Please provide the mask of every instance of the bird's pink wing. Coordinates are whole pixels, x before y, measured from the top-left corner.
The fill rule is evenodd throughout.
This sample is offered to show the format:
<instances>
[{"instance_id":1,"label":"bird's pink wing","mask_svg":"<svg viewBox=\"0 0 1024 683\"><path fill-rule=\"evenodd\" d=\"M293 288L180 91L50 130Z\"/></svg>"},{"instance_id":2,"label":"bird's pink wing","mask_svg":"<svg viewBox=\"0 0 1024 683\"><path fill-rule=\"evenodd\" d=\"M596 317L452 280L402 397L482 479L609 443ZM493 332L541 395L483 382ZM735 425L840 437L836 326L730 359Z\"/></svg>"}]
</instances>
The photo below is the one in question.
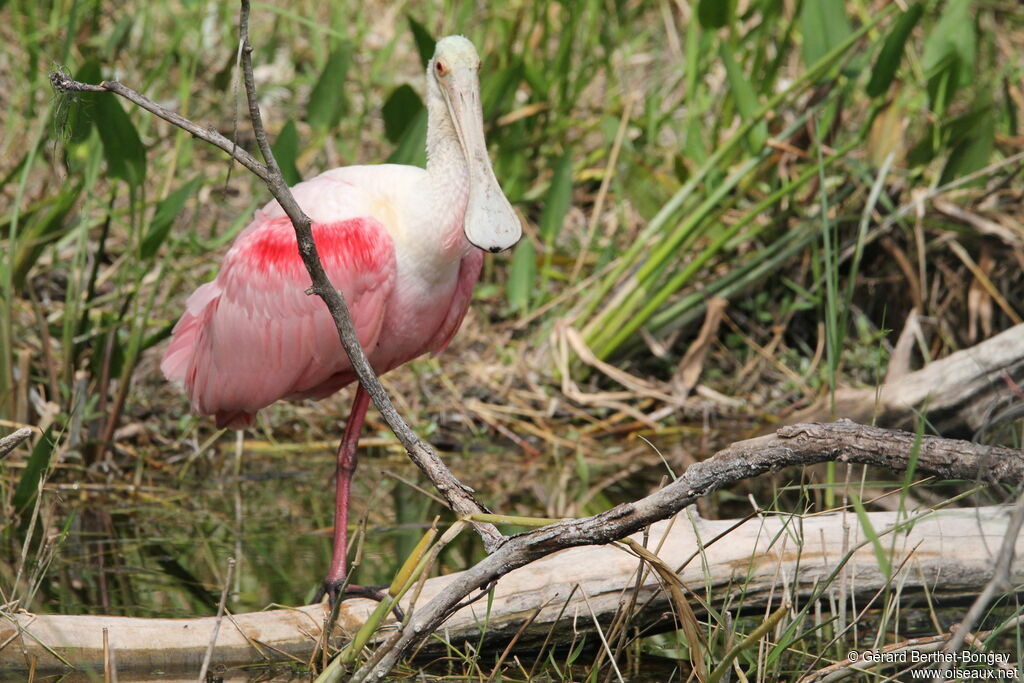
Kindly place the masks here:
<instances>
[{"instance_id":1,"label":"bird's pink wing","mask_svg":"<svg viewBox=\"0 0 1024 683\"><path fill-rule=\"evenodd\" d=\"M445 350L460 327L471 301L473 288L479 277L485 252L474 248L461 261L456 288L444 321L436 334L429 347L435 357Z\"/></svg>"},{"instance_id":2,"label":"bird's pink wing","mask_svg":"<svg viewBox=\"0 0 1024 683\"><path fill-rule=\"evenodd\" d=\"M322 300L304 292L312 284L299 255L292 225L286 217L258 215L253 224L243 232L230 250L216 279L197 289L187 303L187 311L175 327L174 336L160 367L168 378L183 384L196 412L216 415L218 426L242 427L251 424L256 411L284 397L325 397L354 379L349 361L339 341L333 321ZM374 218L361 217L332 223L313 223L313 236L330 281L345 295L360 342L367 351L376 345L396 271L393 241L385 228Z\"/></svg>"}]
</instances>

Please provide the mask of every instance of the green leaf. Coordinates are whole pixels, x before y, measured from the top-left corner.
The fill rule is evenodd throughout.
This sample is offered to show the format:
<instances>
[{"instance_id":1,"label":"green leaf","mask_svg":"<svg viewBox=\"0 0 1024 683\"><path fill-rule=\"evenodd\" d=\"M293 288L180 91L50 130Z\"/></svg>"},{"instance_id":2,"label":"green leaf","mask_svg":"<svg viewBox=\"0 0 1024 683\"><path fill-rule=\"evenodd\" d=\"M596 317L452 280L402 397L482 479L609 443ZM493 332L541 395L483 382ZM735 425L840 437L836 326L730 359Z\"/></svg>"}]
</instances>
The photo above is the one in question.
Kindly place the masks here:
<instances>
[{"instance_id":1,"label":"green leaf","mask_svg":"<svg viewBox=\"0 0 1024 683\"><path fill-rule=\"evenodd\" d=\"M941 112L951 100L957 88L969 85L973 78L977 49L977 42L974 19L971 13L971 0L949 0L940 19L926 39L922 61L928 84L929 97Z\"/></svg>"},{"instance_id":2,"label":"green leaf","mask_svg":"<svg viewBox=\"0 0 1024 683\"><path fill-rule=\"evenodd\" d=\"M64 186L58 194L44 198L26 209L19 221L19 226L12 278L15 290L20 290L23 286L28 274L45 247L62 236L67 217L81 194L83 186L81 182L74 182Z\"/></svg>"},{"instance_id":3,"label":"green leaf","mask_svg":"<svg viewBox=\"0 0 1024 683\"><path fill-rule=\"evenodd\" d=\"M512 311L528 311L532 291L536 280L536 254L532 242L528 239L522 239L514 250L509 268L507 286L507 299Z\"/></svg>"},{"instance_id":4,"label":"green leaf","mask_svg":"<svg viewBox=\"0 0 1024 683\"><path fill-rule=\"evenodd\" d=\"M927 126L922 133L919 140L908 153L907 162L912 167L930 163L938 155L949 149L955 149L965 142L976 136L979 130L983 130L987 124L986 119L992 116L992 101L981 100L980 106L958 117Z\"/></svg>"},{"instance_id":5,"label":"green leaf","mask_svg":"<svg viewBox=\"0 0 1024 683\"><path fill-rule=\"evenodd\" d=\"M489 120L494 117L506 112L510 107L517 88L523 77L523 62L516 57L509 66L487 76L481 86L482 91L481 95L482 107L485 120Z\"/></svg>"},{"instance_id":6,"label":"green leaf","mask_svg":"<svg viewBox=\"0 0 1024 683\"><path fill-rule=\"evenodd\" d=\"M898 68L902 60L906 42L911 32L923 14L923 5L918 1L898 18L886 39L873 67L871 77L866 89L867 94L872 97L876 97L886 94Z\"/></svg>"},{"instance_id":7,"label":"green leaf","mask_svg":"<svg viewBox=\"0 0 1024 683\"><path fill-rule=\"evenodd\" d=\"M426 155L427 111L423 107L411 123L407 125L393 152L388 159L388 163L407 164L422 167L426 166Z\"/></svg>"},{"instance_id":8,"label":"green leaf","mask_svg":"<svg viewBox=\"0 0 1024 683\"><path fill-rule=\"evenodd\" d=\"M167 195L156 207L148 230L140 246L140 257L144 260L151 259L166 239L170 231L171 226L183 208L187 199L195 193L204 178L197 175L177 190Z\"/></svg>"},{"instance_id":9,"label":"green leaf","mask_svg":"<svg viewBox=\"0 0 1024 683\"><path fill-rule=\"evenodd\" d=\"M698 18L701 26L710 29L716 29L724 27L729 23L733 10L734 0L700 0L697 9Z\"/></svg>"},{"instance_id":10,"label":"green leaf","mask_svg":"<svg viewBox=\"0 0 1024 683\"><path fill-rule=\"evenodd\" d=\"M871 522L860 498L855 492L850 491L849 494L850 499L854 506L862 531L867 539L871 542L875 554L879 569L887 579L892 577L892 566L888 555L883 547L880 539Z\"/></svg>"},{"instance_id":11,"label":"green leaf","mask_svg":"<svg viewBox=\"0 0 1024 683\"><path fill-rule=\"evenodd\" d=\"M146 151L133 124L115 95L101 95L95 98L96 119L95 123L101 139L109 175L123 180L133 187L140 187L145 180L146 170Z\"/></svg>"},{"instance_id":12,"label":"green leaf","mask_svg":"<svg viewBox=\"0 0 1024 683\"><path fill-rule=\"evenodd\" d=\"M347 102L344 93L344 86L351 59L352 45L346 41L331 53L311 93L307 109L307 121L317 131L326 132L336 127L347 108Z\"/></svg>"},{"instance_id":13,"label":"green leaf","mask_svg":"<svg viewBox=\"0 0 1024 683\"><path fill-rule=\"evenodd\" d=\"M845 12L843 0L803 0L801 7L801 22L803 38L803 52L804 62L807 67L814 65L824 56L844 42L853 32Z\"/></svg>"},{"instance_id":14,"label":"green leaf","mask_svg":"<svg viewBox=\"0 0 1024 683\"><path fill-rule=\"evenodd\" d=\"M573 183L573 164L570 151L566 150L558 162L547 195L545 205L540 217L539 223L540 231L546 245L550 245L554 242L562 228L565 217L570 207Z\"/></svg>"},{"instance_id":15,"label":"green leaf","mask_svg":"<svg viewBox=\"0 0 1024 683\"><path fill-rule=\"evenodd\" d=\"M281 170L283 177L288 185L293 185L301 181L301 176L296 166L299 149L299 137L294 120L289 119L281 130L272 146L272 152Z\"/></svg>"},{"instance_id":16,"label":"green leaf","mask_svg":"<svg viewBox=\"0 0 1024 683\"><path fill-rule=\"evenodd\" d=\"M727 41L721 41L720 46L720 56L725 68L731 91L743 120L747 121L756 116L761 106L756 94L749 80L735 60L730 46ZM748 133L747 140L753 150L758 150L763 147L767 139L767 127L765 122L761 121Z\"/></svg>"},{"instance_id":17,"label":"green leaf","mask_svg":"<svg viewBox=\"0 0 1024 683\"><path fill-rule=\"evenodd\" d=\"M410 15L407 15L408 24L412 33L418 50L422 65L425 69L433 55L436 43L435 39L424 26Z\"/></svg>"},{"instance_id":18,"label":"green leaf","mask_svg":"<svg viewBox=\"0 0 1024 683\"><path fill-rule=\"evenodd\" d=\"M583 649L586 644L586 638L584 637L580 642L569 654L566 658L566 666L571 666L581 654ZM558 670L556 662L554 670Z\"/></svg>"},{"instance_id":19,"label":"green leaf","mask_svg":"<svg viewBox=\"0 0 1024 683\"><path fill-rule=\"evenodd\" d=\"M20 478L12 499L12 503L16 513L21 514L30 509L36 498L40 481L45 477L55 445L52 441L52 427L47 430L34 446Z\"/></svg>"},{"instance_id":20,"label":"green leaf","mask_svg":"<svg viewBox=\"0 0 1024 683\"><path fill-rule=\"evenodd\" d=\"M1008 135L1013 136L1018 135L1018 118L1017 109L1011 91L1011 81L1008 76L1004 76L1002 80L1002 88L1004 113ZM0 184L1 189L3 184Z\"/></svg>"},{"instance_id":21,"label":"green leaf","mask_svg":"<svg viewBox=\"0 0 1024 683\"><path fill-rule=\"evenodd\" d=\"M396 144L408 127L414 123L417 117L424 108L423 102L413 88L409 84L404 84L392 91L382 108L382 114L384 121L386 138Z\"/></svg>"},{"instance_id":22,"label":"green leaf","mask_svg":"<svg viewBox=\"0 0 1024 683\"><path fill-rule=\"evenodd\" d=\"M949 156L938 183L944 184L984 168L988 163L995 146L995 117L990 114L981 118L971 130L969 135L955 146ZM984 184L984 178L979 178L974 184Z\"/></svg>"}]
</instances>

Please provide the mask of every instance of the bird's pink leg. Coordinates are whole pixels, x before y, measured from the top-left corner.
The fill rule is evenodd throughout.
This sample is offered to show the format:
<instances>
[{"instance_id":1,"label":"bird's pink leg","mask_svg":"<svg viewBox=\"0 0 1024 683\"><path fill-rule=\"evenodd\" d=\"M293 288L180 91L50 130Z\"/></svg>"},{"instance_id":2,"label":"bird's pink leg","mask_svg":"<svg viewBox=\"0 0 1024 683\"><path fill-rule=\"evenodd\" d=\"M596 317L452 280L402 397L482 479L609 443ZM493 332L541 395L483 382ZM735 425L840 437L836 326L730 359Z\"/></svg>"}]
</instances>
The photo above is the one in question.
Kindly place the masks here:
<instances>
[{"instance_id":1,"label":"bird's pink leg","mask_svg":"<svg viewBox=\"0 0 1024 683\"><path fill-rule=\"evenodd\" d=\"M357 446L361 429L364 423L370 397L359 383L355 396L351 413L338 450L336 470L336 503L332 562L321 589L317 597L317 602L325 594L330 596L332 604L340 597L340 592L347 575L347 541L350 483L357 464Z\"/></svg>"}]
</instances>

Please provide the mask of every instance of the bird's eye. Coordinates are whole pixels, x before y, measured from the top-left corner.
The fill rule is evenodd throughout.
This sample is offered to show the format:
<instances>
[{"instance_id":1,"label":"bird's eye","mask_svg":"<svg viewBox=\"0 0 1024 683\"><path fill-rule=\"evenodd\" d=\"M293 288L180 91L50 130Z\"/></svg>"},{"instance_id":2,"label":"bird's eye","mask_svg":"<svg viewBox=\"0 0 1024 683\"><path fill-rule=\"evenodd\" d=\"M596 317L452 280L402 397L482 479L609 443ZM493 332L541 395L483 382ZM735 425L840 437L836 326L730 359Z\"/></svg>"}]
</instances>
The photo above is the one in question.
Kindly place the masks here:
<instances>
[{"instance_id":1,"label":"bird's eye","mask_svg":"<svg viewBox=\"0 0 1024 683\"><path fill-rule=\"evenodd\" d=\"M446 65L441 61L437 61L435 64L436 71L439 76L444 76L448 73L448 69Z\"/></svg>"}]
</instances>

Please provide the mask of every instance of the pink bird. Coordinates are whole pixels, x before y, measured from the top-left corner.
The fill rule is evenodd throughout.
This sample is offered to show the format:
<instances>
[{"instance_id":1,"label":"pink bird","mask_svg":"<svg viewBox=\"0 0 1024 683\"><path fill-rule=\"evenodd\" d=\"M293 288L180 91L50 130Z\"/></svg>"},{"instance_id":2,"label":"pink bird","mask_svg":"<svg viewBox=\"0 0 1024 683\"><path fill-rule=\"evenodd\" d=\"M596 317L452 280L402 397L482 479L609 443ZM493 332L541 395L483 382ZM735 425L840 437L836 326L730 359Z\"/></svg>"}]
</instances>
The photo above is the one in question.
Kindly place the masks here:
<instances>
[{"instance_id":1,"label":"pink bird","mask_svg":"<svg viewBox=\"0 0 1024 683\"><path fill-rule=\"evenodd\" d=\"M313 221L313 237L330 280L345 296L359 341L378 375L428 352L439 354L449 343L467 311L485 251L498 252L512 247L521 237L521 224L495 179L485 144L478 80L480 61L472 42L458 35L439 41L426 73L428 122L426 169L399 165L371 165L336 168L291 188L296 200ZM215 280L199 287L189 298L160 368L168 379L183 384L195 412L215 416L218 427L244 428L252 424L257 411L281 399L325 398L357 379L324 303L304 292L312 284L299 256L292 224L276 200L261 208L232 245ZM336 601L346 578L349 485L356 463L356 448L370 398L359 384L337 456L337 485L333 560L320 592Z\"/></svg>"}]
</instances>

